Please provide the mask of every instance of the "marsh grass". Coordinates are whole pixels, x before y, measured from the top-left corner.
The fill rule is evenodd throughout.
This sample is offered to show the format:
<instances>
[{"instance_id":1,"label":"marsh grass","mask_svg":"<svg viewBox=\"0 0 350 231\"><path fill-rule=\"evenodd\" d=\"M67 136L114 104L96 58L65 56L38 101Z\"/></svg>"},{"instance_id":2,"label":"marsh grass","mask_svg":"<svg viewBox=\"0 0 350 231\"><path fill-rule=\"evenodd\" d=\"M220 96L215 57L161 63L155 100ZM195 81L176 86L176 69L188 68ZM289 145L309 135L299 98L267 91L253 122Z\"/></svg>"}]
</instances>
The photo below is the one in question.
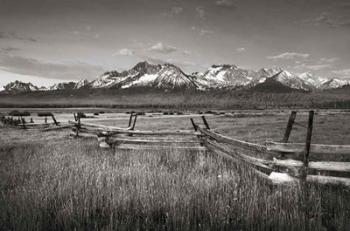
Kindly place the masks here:
<instances>
[{"instance_id":1,"label":"marsh grass","mask_svg":"<svg viewBox=\"0 0 350 231\"><path fill-rule=\"evenodd\" d=\"M264 180L259 178L245 166L240 163L228 162L210 153L182 151L171 149L162 149L154 151L105 151L98 148L94 140L70 140L65 137L50 139L36 142L30 139L16 143L0 141L0 230L7 230L305 230L305 224L309 225L310 230L325 230L333 228L337 230L346 230L350 227L349 218L350 199L349 192L344 189L310 186L310 195L307 201L301 203L300 191L297 186L271 186ZM304 205L307 205L308 219L304 216Z\"/></svg>"}]
</instances>

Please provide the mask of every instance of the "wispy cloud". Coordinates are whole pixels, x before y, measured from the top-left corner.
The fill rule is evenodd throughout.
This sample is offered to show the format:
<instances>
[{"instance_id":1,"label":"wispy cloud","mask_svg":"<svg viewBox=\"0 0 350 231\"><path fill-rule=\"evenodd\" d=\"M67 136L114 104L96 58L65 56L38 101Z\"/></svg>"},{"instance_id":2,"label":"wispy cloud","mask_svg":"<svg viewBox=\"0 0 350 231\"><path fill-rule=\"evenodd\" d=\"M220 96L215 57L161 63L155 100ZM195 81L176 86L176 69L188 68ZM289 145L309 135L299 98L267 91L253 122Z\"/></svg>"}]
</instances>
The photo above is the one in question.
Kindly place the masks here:
<instances>
[{"instance_id":1,"label":"wispy cloud","mask_svg":"<svg viewBox=\"0 0 350 231\"><path fill-rule=\"evenodd\" d=\"M340 76L350 78L350 67L349 69L345 69L337 70L332 71L332 73Z\"/></svg>"},{"instance_id":2,"label":"wispy cloud","mask_svg":"<svg viewBox=\"0 0 350 231\"><path fill-rule=\"evenodd\" d=\"M125 56L130 56L134 55L134 51L128 48L123 48L121 49L116 53L111 56L115 56L118 55Z\"/></svg>"},{"instance_id":3,"label":"wispy cloud","mask_svg":"<svg viewBox=\"0 0 350 231\"><path fill-rule=\"evenodd\" d=\"M202 29L200 31L200 35L203 36L211 34L214 34L214 31L210 30Z\"/></svg>"},{"instance_id":4,"label":"wispy cloud","mask_svg":"<svg viewBox=\"0 0 350 231\"><path fill-rule=\"evenodd\" d=\"M160 53L167 54L177 51L177 48L172 46L166 45L161 42L158 43L150 47L148 50L154 52Z\"/></svg>"},{"instance_id":5,"label":"wispy cloud","mask_svg":"<svg viewBox=\"0 0 350 231\"><path fill-rule=\"evenodd\" d=\"M331 58L322 58L320 59L320 63L333 63L339 60L339 58L338 57L335 57Z\"/></svg>"},{"instance_id":6,"label":"wispy cloud","mask_svg":"<svg viewBox=\"0 0 350 231\"><path fill-rule=\"evenodd\" d=\"M0 31L0 39L17 40L25 41L30 42L37 42L37 40L33 38L29 37L25 37L17 34L18 33L10 32L6 32Z\"/></svg>"},{"instance_id":7,"label":"wispy cloud","mask_svg":"<svg viewBox=\"0 0 350 231\"><path fill-rule=\"evenodd\" d=\"M197 17L203 20L206 18L206 13L205 9L201 6L197 6L195 10Z\"/></svg>"},{"instance_id":8,"label":"wispy cloud","mask_svg":"<svg viewBox=\"0 0 350 231\"><path fill-rule=\"evenodd\" d=\"M238 48L235 50L239 53L242 53L246 51L246 48L242 47Z\"/></svg>"},{"instance_id":9,"label":"wispy cloud","mask_svg":"<svg viewBox=\"0 0 350 231\"><path fill-rule=\"evenodd\" d=\"M315 71L319 71L324 69L331 68L332 66L331 64L327 64L311 65L305 64L301 64L294 67L297 69L306 70L304 69Z\"/></svg>"},{"instance_id":10,"label":"wispy cloud","mask_svg":"<svg viewBox=\"0 0 350 231\"><path fill-rule=\"evenodd\" d=\"M309 57L311 55L306 53L289 52L287 52L277 55L273 56L269 56L265 57L268 59L275 60L289 60L299 58L305 59Z\"/></svg>"},{"instance_id":11,"label":"wispy cloud","mask_svg":"<svg viewBox=\"0 0 350 231\"><path fill-rule=\"evenodd\" d=\"M215 6L216 5L221 7L230 8L234 7L234 5L232 1L230 0L218 0L215 2Z\"/></svg>"},{"instance_id":12,"label":"wispy cloud","mask_svg":"<svg viewBox=\"0 0 350 231\"><path fill-rule=\"evenodd\" d=\"M182 7L176 6L174 6L170 8L170 10L162 14L165 16L168 17L174 17L174 16L182 14L184 10Z\"/></svg>"},{"instance_id":13,"label":"wispy cloud","mask_svg":"<svg viewBox=\"0 0 350 231\"><path fill-rule=\"evenodd\" d=\"M303 19L302 23L316 26L320 26L325 25L331 27L350 27L350 19L346 17L341 17L332 15L330 12L322 12L321 14L313 18L304 20Z\"/></svg>"}]
</instances>

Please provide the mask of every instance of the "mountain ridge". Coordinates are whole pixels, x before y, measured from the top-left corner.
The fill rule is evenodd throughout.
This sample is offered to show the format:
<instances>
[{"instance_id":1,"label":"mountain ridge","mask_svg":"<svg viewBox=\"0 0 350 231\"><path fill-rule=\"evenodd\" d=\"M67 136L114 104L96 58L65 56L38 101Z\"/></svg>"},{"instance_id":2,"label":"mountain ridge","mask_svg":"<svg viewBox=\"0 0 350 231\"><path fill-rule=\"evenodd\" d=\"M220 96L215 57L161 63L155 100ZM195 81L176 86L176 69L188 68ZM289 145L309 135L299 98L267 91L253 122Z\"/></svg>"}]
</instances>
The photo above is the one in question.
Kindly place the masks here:
<instances>
[{"instance_id":1,"label":"mountain ridge","mask_svg":"<svg viewBox=\"0 0 350 231\"><path fill-rule=\"evenodd\" d=\"M30 83L24 83L17 80L4 86L4 92L11 93L38 91L72 90L85 89L103 89L107 88L116 89L123 89L137 87L146 87L157 88L166 90L181 89L191 89L204 91L212 89L221 90L219 89L231 90L244 89L269 91L267 90L298 91L309 91L335 89L350 85L350 80L333 79L328 79L315 76L310 73L294 74L281 68L262 68L257 71L241 68L235 65L226 64L218 65L212 65L204 73L195 72L191 74L187 74L174 64L167 63L165 64L151 64L145 61L137 64L130 69L121 72L115 71L107 71L97 78L91 81L85 79L75 82L64 82L56 84L48 88L40 88Z\"/></svg>"}]
</instances>

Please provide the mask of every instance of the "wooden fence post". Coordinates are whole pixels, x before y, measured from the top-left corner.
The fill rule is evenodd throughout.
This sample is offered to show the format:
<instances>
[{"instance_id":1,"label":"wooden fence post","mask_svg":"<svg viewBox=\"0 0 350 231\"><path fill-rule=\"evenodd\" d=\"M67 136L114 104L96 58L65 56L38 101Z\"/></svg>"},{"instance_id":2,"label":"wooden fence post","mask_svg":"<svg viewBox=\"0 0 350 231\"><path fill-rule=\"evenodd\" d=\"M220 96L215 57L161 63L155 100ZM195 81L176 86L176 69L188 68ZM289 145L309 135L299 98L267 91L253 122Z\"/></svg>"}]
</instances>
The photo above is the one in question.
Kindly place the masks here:
<instances>
[{"instance_id":1,"label":"wooden fence post","mask_svg":"<svg viewBox=\"0 0 350 231\"><path fill-rule=\"evenodd\" d=\"M134 120L131 130L134 130L136 125L137 117L137 113L134 117Z\"/></svg>"},{"instance_id":2,"label":"wooden fence post","mask_svg":"<svg viewBox=\"0 0 350 231\"><path fill-rule=\"evenodd\" d=\"M193 118L190 118L190 120L195 131L197 131L197 126L194 121Z\"/></svg>"},{"instance_id":3,"label":"wooden fence post","mask_svg":"<svg viewBox=\"0 0 350 231\"><path fill-rule=\"evenodd\" d=\"M27 122L25 120L21 115L20 120L22 123L23 129L26 129L26 127L25 123Z\"/></svg>"},{"instance_id":4,"label":"wooden fence post","mask_svg":"<svg viewBox=\"0 0 350 231\"><path fill-rule=\"evenodd\" d=\"M201 116L204 124L206 128L206 129L210 130L209 124L208 123L205 117L206 116Z\"/></svg>"},{"instance_id":5,"label":"wooden fence post","mask_svg":"<svg viewBox=\"0 0 350 231\"><path fill-rule=\"evenodd\" d=\"M306 138L305 147L303 158L303 168L301 174L301 187L302 199L301 201L304 214L304 229L307 231L309 230L309 202L308 204L309 198L309 189L306 183L306 180L308 172L309 158L311 143L312 133L313 129L313 125L314 111L310 111L309 114L307 132Z\"/></svg>"},{"instance_id":6,"label":"wooden fence post","mask_svg":"<svg viewBox=\"0 0 350 231\"><path fill-rule=\"evenodd\" d=\"M313 125L314 111L310 111L309 114L308 124L307 133L305 148L304 156L303 157L303 163L305 168L307 168L309 163L309 157L311 142L313 127ZM306 173L307 175L307 172Z\"/></svg>"},{"instance_id":7,"label":"wooden fence post","mask_svg":"<svg viewBox=\"0 0 350 231\"><path fill-rule=\"evenodd\" d=\"M77 117L76 116L78 124L76 126L76 137L79 137L79 129L81 128L81 124L80 117L78 114Z\"/></svg>"},{"instance_id":8,"label":"wooden fence post","mask_svg":"<svg viewBox=\"0 0 350 231\"><path fill-rule=\"evenodd\" d=\"M285 132L284 136L282 140L283 143L288 143L289 138L292 130L293 126L296 116L297 112L296 111L292 111L289 118L287 126Z\"/></svg>"},{"instance_id":9,"label":"wooden fence post","mask_svg":"<svg viewBox=\"0 0 350 231\"><path fill-rule=\"evenodd\" d=\"M56 126L59 126L59 124L56 119L54 115L53 114L51 115L54 122Z\"/></svg>"},{"instance_id":10,"label":"wooden fence post","mask_svg":"<svg viewBox=\"0 0 350 231\"><path fill-rule=\"evenodd\" d=\"M296 111L292 111L289 118L286 129L284 135L283 140L282 138L282 143L288 143L289 138L293 127L297 112ZM280 154L282 159L285 157L285 153L281 152Z\"/></svg>"},{"instance_id":11,"label":"wooden fence post","mask_svg":"<svg viewBox=\"0 0 350 231\"><path fill-rule=\"evenodd\" d=\"M130 127L132 123L133 113L133 111L130 115L129 120L128 127Z\"/></svg>"}]
</instances>

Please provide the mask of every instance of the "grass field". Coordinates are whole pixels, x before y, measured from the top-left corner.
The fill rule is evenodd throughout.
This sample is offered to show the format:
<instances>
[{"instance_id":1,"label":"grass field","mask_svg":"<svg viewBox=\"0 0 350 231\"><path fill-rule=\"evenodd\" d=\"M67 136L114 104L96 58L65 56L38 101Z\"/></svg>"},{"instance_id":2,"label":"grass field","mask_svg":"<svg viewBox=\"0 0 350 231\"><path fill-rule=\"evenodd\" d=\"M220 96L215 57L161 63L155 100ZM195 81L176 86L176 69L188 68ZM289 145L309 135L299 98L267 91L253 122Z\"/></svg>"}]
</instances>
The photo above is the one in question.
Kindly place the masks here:
<instances>
[{"instance_id":1,"label":"grass field","mask_svg":"<svg viewBox=\"0 0 350 231\"><path fill-rule=\"evenodd\" d=\"M7 230L308 230L350 230L350 193L348 189L323 186L309 185L310 193L306 201L302 200L303 196L298 186L272 186L241 163L227 161L209 152L182 151L171 149L161 149L153 151L116 151L99 149L95 139L68 139L69 131L52 132L26 131L0 127L0 230ZM262 143L267 140L281 140L288 118L288 113L282 112L278 114L267 112L263 115L256 116L237 113L233 115L212 115L207 118L211 127L226 135L253 142ZM349 144L350 114L319 111L315 118L313 143L340 144ZM192 129L188 117L154 116L140 116L136 128L150 130L175 128L182 129ZM100 118L95 123L123 126L127 125L128 115L119 113L115 120ZM297 127L292 131L291 142L304 142L306 129L302 127ZM298 113L297 122L306 123L307 113Z\"/></svg>"}]
</instances>

